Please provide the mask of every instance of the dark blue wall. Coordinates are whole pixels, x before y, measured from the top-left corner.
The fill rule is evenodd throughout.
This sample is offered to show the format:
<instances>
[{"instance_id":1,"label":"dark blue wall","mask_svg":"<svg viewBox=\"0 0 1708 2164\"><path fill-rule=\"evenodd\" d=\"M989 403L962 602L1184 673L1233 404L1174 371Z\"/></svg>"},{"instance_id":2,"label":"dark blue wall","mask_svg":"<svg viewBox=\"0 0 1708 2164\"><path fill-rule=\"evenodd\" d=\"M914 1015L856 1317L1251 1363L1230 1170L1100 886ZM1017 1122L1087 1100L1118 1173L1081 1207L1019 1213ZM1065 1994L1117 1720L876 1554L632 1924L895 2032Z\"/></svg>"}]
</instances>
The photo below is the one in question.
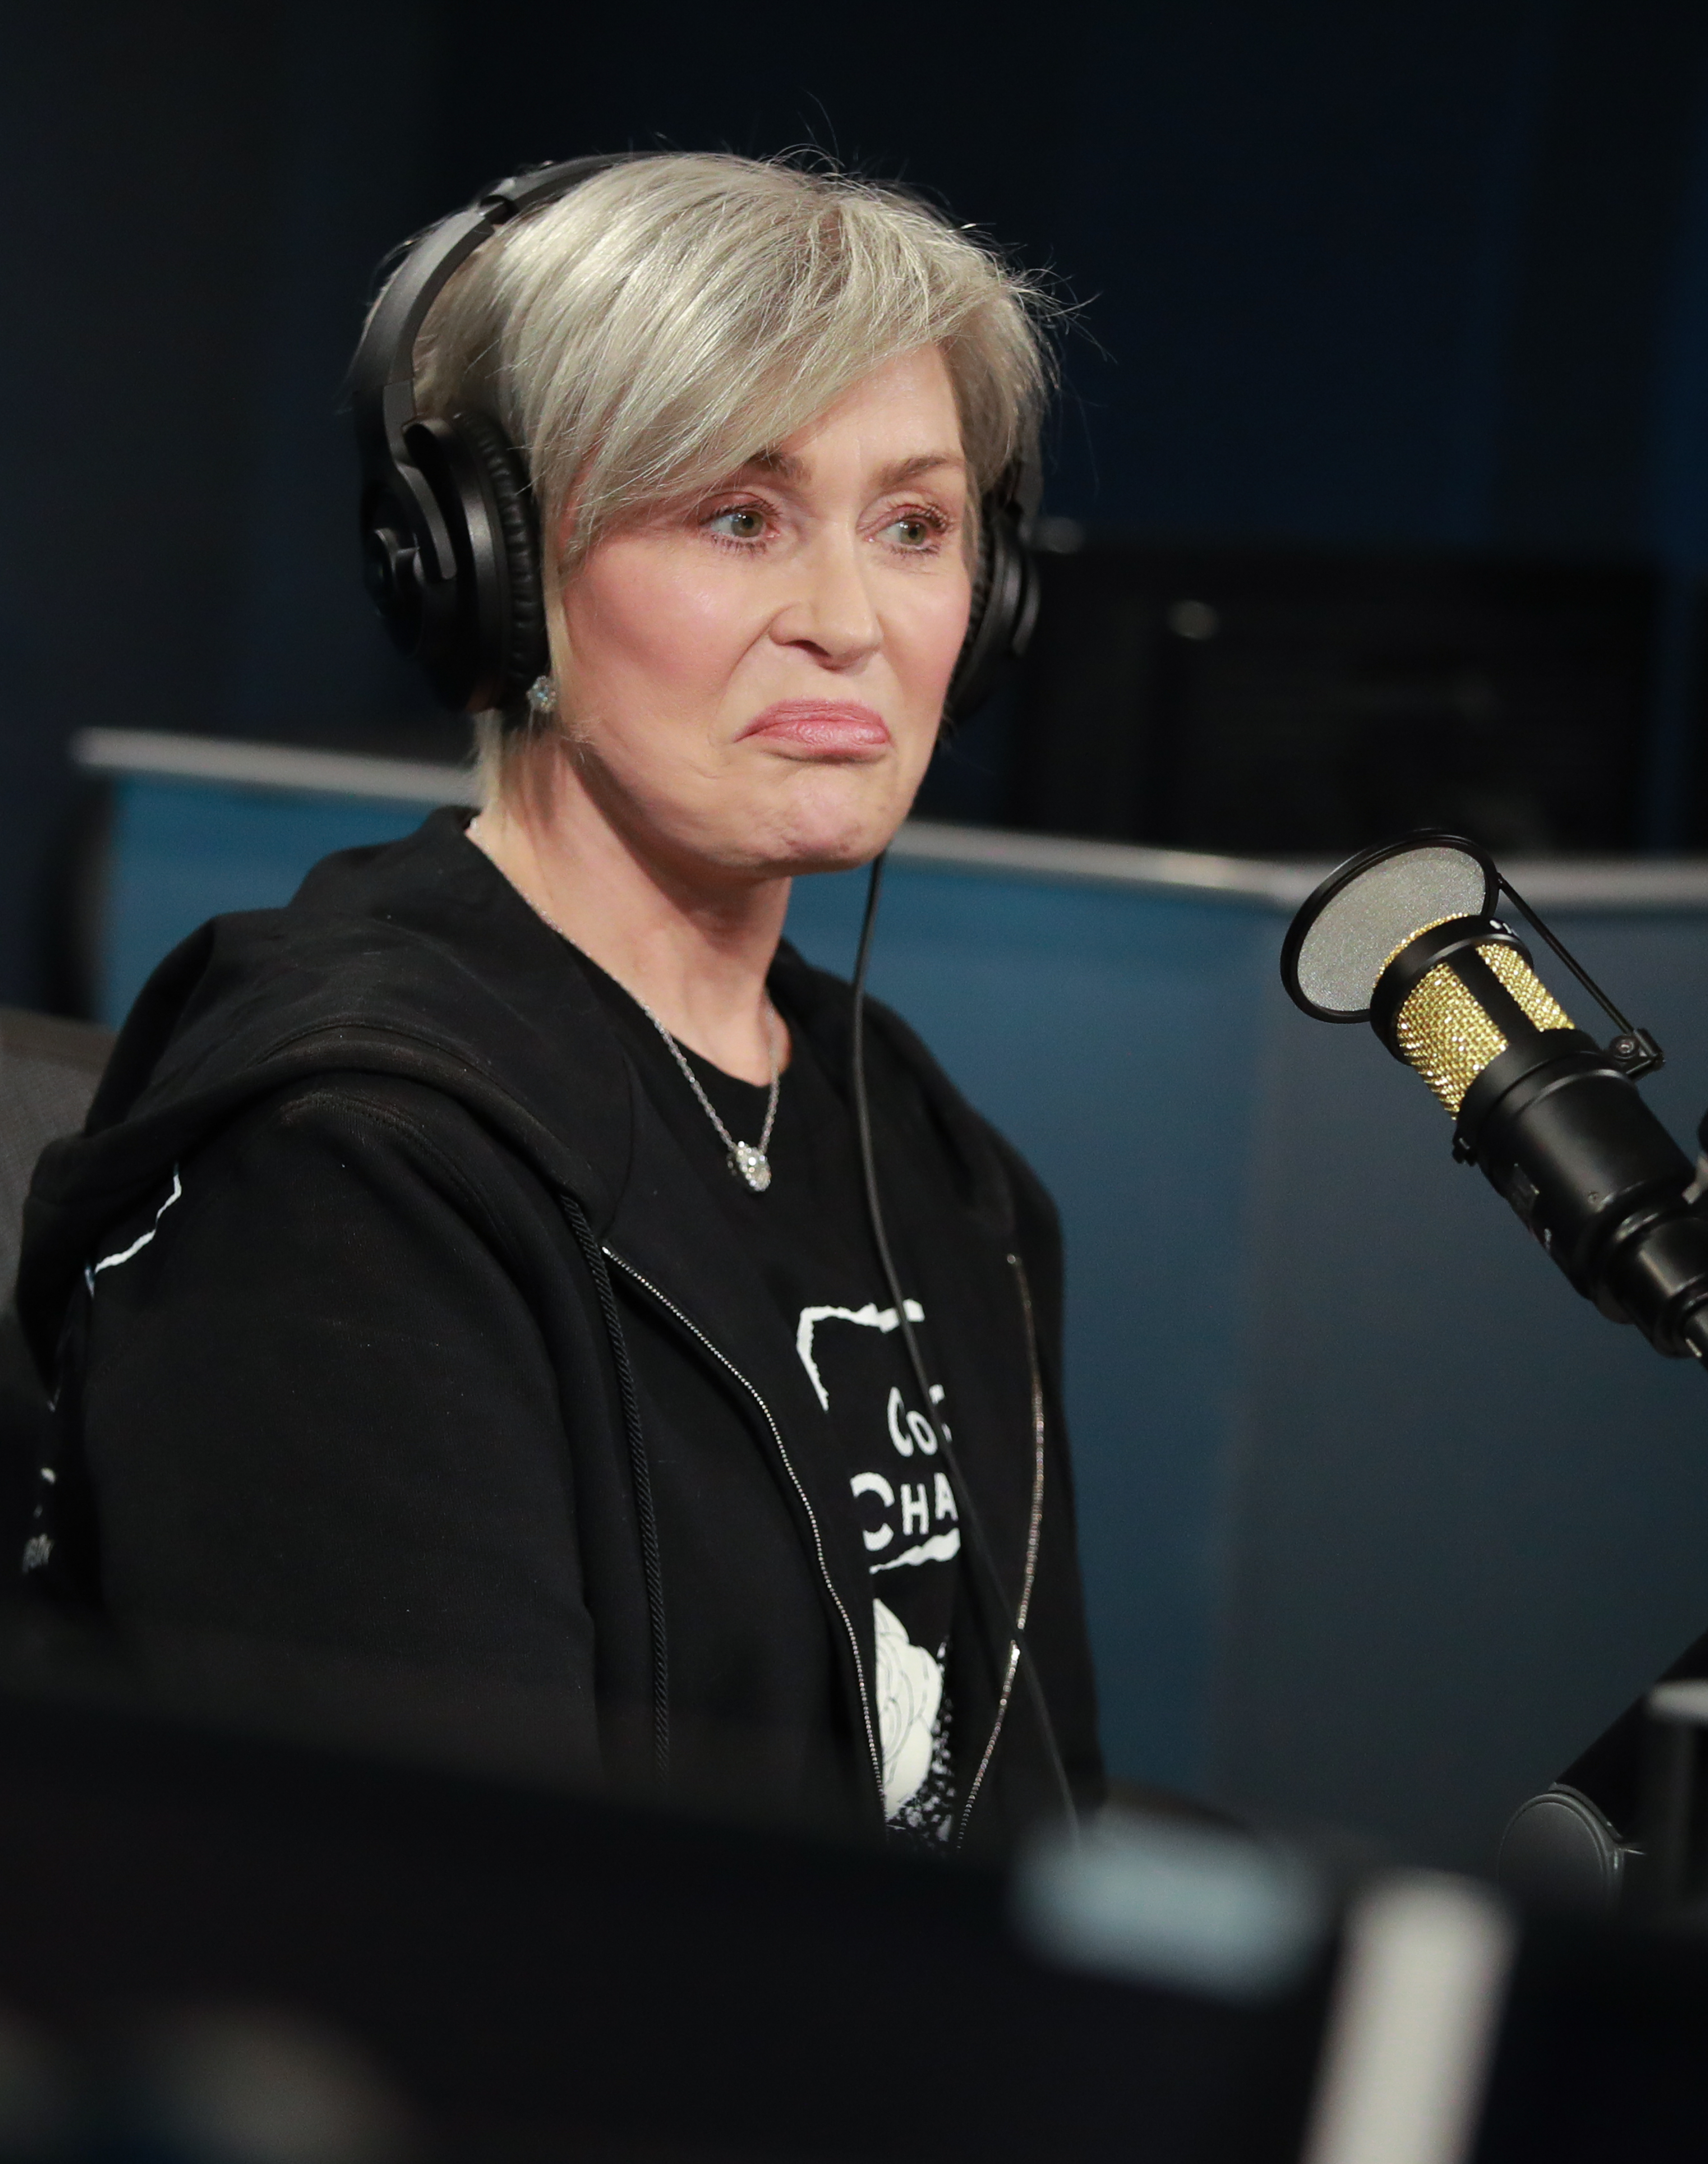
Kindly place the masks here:
<instances>
[{"instance_id":1,"label":"dark blue wall","mask_svg":"<svg viewBox=\"0 0 1708 2164\"><path fill-rule=\"evenodd\" d=\"M1683 579L1708 565L1708 8L1679 0L1137 0L1027 11L975 7L591 11L523 0L319 0L238 10L163 0L147 8L110 4L19 12L0 90L0 185L10 213L12 300L0 365L11 428L0 602L0 1000L63 997L47 935L72 805L63 739L89 719L300 739L455 742L390 660L355 588L339 381L375 260L392 241L503 168L581 147L660 144L764 151L809 141L929 186L1056 275L1080 305L1055 449L1052 507L1085 520L1163 533L1662 554ZM1673 791L1661 763L1657 833Z\"/></svg>"}]
</instances>

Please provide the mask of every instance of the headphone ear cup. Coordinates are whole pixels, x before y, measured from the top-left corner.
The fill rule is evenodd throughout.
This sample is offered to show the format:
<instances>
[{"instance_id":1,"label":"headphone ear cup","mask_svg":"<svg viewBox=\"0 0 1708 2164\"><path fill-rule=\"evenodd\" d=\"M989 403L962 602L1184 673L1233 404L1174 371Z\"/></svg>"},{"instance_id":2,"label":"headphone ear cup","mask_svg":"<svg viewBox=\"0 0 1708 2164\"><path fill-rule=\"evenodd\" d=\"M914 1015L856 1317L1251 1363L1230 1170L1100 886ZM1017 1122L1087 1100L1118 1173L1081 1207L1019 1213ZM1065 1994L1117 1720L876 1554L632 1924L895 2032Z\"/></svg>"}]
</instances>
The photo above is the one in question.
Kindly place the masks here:
<instances>
[{"instance_id":1,"label":"headphone ear cup","mask_svg":"<svg viewBox=\"0 0 1708 2164\"><path fill-rule=\"evenodd\" d=\"M367 512L370 588L401 649L419 662L441 704L470 712L512 707L547 664L543 588L532 495L523 458L488 416L467 412L412 422L403 435L408 465L398 464L397 486L377 496Z\"/></svg>"},{"instance_id":2,"label":"headphone ear cup","mask_svg":"<svg viewBox=\"0 0 1708 2164\"><path fill-rule=\"evenodd\" d=\"M986 498L982 510L980 557L967 636L945 701L945 717L954 722L975 710L996 690L1005 662L1024 654L1037 618L1040 587L1036 564L1022 536L1021 517L1013 498Z\"/></svg>"},{"instance_id":3,"label":"headphone ear cup","mask_svg":"<svg viewBox=\"0 0 1708 2164\"><path fill-rule=\"evenodd\" d=\"M480 705L507 711L520 702L532 682L549 668L542 561L535 501L524 460L497 423L486 415L470 410L456 415L455 428L478 470L491 529L491 582L494 589L488 605L480 610L483 670L489 687Z\"/></svg>"}]
</instances>

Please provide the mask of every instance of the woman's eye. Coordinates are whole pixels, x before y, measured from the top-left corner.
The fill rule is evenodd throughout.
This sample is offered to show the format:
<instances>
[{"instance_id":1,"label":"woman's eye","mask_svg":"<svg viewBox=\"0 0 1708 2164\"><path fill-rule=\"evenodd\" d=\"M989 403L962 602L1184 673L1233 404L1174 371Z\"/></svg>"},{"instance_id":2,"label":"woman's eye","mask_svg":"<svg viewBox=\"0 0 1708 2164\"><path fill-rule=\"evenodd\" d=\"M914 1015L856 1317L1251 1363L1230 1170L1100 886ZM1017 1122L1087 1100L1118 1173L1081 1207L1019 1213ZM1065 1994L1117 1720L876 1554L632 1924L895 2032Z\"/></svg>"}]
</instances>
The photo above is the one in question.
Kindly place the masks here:
<instances>
[{"instance_id":1,"label":"woman's eye","mask_svg":"<svg viewBox=\"0 0 1708 2164\"><path fill-rule=\"evenodd\" d=\"M939 539L941 529L937 523L921 514L907 514L891 521L885 531L886 535L904 549L917 550L929 548Z\"/></svg>"},{"instance_id":2,"label":"woman's eye","mask_svg":"<svg viewBox=\"0 0 1708 2164\"><path fill-rule=\"evenodd\" d=\"M720 512L709 521L710 531L740 540L752 540L762 538L765 527L765 515L760 510L751 507L739 507Z\"/></svg>"}]
</instances>

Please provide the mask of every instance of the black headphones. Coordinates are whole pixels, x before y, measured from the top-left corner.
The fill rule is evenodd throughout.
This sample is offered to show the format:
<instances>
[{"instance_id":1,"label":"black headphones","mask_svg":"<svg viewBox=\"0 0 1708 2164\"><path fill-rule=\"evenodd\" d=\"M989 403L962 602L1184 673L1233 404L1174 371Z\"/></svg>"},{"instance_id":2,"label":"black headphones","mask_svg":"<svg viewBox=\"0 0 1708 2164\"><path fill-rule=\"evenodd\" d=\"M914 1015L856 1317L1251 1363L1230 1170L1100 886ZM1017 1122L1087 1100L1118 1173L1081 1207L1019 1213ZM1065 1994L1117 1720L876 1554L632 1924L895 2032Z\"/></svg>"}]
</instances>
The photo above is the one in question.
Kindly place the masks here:
<instances>
[{"instance_id":1,"label":"black headphones","mask_svg":"<svg viewBox=\"0 0 1708 2164\"><path fill-rule=\"evenodd\" d=\"M361 516L366 587L399 650L419 662L439 701L455 711L520 712L529 685L549 669L538 523L526 459L491 417L473 410L423 418L416 409L415 342L431 306L460 265L504 225L636 154L587 156L536 169L490 187L467 208L439 221L411 244L371 317L353 361L349 386L362 472ZM984 500L971 619L945 706L951 717L973 711L993 690L1002 662L1025 651L1038 612L1038 577L1024 537L1041 496L1041 473L1030 454L1015 463Z\"/></svg>"}]
</instances>

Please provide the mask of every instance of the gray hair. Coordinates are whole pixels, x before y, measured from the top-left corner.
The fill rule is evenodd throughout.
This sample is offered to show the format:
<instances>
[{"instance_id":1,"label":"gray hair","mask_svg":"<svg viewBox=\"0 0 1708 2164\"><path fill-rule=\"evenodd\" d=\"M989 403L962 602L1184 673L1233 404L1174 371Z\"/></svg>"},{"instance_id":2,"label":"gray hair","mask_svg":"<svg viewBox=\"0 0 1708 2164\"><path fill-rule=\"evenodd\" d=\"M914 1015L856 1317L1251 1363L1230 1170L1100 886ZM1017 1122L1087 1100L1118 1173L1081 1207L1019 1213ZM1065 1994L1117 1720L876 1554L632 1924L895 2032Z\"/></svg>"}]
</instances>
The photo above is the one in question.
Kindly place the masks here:
<instances>
[{"instance_id":1,"label":"gray hair","mask_svg":"<svg viewBox=\"0 0 1708 2164\"><path fill-rule=\"evenodd\" d=\"M1048 303L986 246L909 196L832 171L729 155L659 154L616 165L503 229L460 270L433 307L417 347L418 402L428 413L475 407L497 420L528 460L549 567L560 580L612 527L714 482L797 431L874 369L922 348L941 349L954 386L975 502L1036 439L1049 369L1037 322Z\"/></svg>"}]
</instances>

